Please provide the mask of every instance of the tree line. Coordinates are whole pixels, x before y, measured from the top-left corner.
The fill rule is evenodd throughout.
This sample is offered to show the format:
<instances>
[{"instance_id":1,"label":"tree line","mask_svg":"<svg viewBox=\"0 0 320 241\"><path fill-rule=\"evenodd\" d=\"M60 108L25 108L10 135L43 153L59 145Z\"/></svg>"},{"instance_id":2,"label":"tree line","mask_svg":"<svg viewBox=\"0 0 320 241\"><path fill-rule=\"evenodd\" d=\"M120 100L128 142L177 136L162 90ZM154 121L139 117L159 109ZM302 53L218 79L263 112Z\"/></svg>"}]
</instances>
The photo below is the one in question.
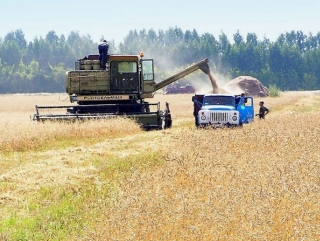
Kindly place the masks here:
<instances>
[{"instance_id":1,"label":"tree line","mask_svg":"<svg viewBox=\"0 0 320 241\"><path fill-rule=\"evenodd\" d=\"M310 32L307 36L301 31L292 31L281 34L276 41L271 41L265 37L262 41L253 32L243 36L238 32L234 33L232 43L223 32L217 38L209 33L199 35L195 29L184 31L177 27L166 30L131 30L119 45L109 40L109 53L124 54L139 54L142 50L147 58L153 58L158 76L163 76L166 72L176 68L186 67L205 58L209 59L210 67L213 71L232 79L241 75L249 75L258 79L266 86L275 86L282 90L313 90L320 89L320 31L314 37ZM0 93L26 93L49 92L65 92L65 72L74 69L74 62L90 54L98 54L98 42L92 40L91 36L82 36L77 32L73 31L67 36L59 36L53 31L48 32L45 37L38 37L28 43L21 29L8 33L0 42Z\"/></svg>"}]
</instances>

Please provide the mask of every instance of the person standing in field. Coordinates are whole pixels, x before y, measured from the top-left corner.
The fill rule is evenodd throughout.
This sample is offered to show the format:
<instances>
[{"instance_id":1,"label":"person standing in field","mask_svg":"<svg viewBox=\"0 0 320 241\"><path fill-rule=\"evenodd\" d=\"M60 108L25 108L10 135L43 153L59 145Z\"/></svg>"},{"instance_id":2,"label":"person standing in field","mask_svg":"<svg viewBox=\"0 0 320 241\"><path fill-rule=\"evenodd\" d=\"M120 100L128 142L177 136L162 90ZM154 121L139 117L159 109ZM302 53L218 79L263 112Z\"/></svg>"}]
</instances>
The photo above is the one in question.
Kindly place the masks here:
<instances>
[{"instance_id":1,"label":"person standing in field","mask_svg":"<svg viewBox=\"0 0 320 241\"><path fill-rule=\"evenodd\" d=\"M102 40L104 41L100 43L98 47L99 53L100 68L104 70L106 69L106 65L109 46L106 40Z\"/></svg>"},{"instance_id":2,"label":"person standing in field","mask_svg":"<svg viewBox=\"0 0 320 241\"><path fill-rule=\"evenodd\" d=\"M264 106L264 101L260 101L259 104L260 108L259 109L259 114L256 114L256 116L257 116L261 119L265 119L265 115L266 115L270 112L268 108Z\"/></svg>"}]
</instances>

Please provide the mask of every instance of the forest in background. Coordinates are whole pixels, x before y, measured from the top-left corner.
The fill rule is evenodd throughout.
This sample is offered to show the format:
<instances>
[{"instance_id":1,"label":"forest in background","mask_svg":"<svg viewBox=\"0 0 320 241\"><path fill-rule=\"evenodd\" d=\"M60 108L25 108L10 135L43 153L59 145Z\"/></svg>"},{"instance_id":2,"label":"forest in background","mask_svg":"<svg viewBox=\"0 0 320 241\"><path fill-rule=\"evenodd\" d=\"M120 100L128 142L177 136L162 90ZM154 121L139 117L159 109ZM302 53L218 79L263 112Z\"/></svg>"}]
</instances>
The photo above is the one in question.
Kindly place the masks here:
<instances>
[{"instance_id":1,"label":"forest in background","mask_svg":"<svg viewBox=\"0 0 320 241\"><path fill-rule=\"evenodd\" d=\"M276 41L271 41L265 37L262 41L253 32L243 36L238 32L233 35L231 42L226 35L222 32L217 38L209 33L199 35L195 29L184 31L176 27L157 31L152 29L134 30L130 31L123 41L117 44L113 41L108 40L110 47L109 54L139 54L142 50L145 54L145 58L153 58L158 76L163 76L174 69L183 68L208 57L210 66L213 72L225 76L230 80L241 75L249 75L258 79L266 86L275 86L282 90L315 90L320 89L320 32L314 36L310 33L307 35L300 31L292 31L281 34ZM68 36L59 36L53 31L49 31L45 37L34 38L34 41L27 42L22 30L16 30L7 34L4 38L0 38L0 94L13 93L65 92L65 72L74 69L74 62L90 54L98 54L97 46L99 41L93 41L90 35L84 36L73 30Z\"/></svg>"}]
</instances>

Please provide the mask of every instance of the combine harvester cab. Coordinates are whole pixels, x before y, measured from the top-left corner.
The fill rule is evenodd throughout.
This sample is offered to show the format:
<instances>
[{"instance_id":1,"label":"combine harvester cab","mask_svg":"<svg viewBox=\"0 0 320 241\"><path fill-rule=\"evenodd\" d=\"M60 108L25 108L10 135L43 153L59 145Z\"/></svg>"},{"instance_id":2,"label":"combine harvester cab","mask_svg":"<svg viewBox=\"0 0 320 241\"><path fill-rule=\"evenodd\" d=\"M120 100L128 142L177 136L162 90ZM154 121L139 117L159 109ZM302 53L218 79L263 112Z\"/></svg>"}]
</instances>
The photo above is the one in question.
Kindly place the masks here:
<instances>
[{"instance_id":1,"label":"combine harvester cab","mask_svg":"<svg viewBox=\"0 0 320 241\"><path fill-rule=\"evenodd\" d=\"M194 103L194 110L193 114L195 118L195 125L198 127L203 127L207 126L216 127L228 127L241 126L250 123L254 121L254 111L253 98L248 96L242 98L240 95L220 94L213 94L197 95L197 94L191 98Z\"/></svg>"},{"instance_id":2,"label":"combine harvester cab","mask_svg":"<svg viewBox=\"0 0 320 241\"><path fill-rule=\"evenodd\" d=\"M153 98L156 91L193 72L200 69L207 74L209 68L207 58L158 83L155 82L153 59L143 59L144 54L140 52L140 55L109 55L106 66L106 70L100 69L99 55L91 55L75 62L75 70L67 72L66 77L66 92L69 96L71 105L57 106L45 106L35 105L36 111L33 117L35 121L58 120L77 120L109 118L119 116L123 116L135 119L141 126L144 130L163 129L172 127L172 120L168 102L166 103L164 111L160 109L160 103L150 103L144 100L148 98Z\"/></svg>"}]
</instances>

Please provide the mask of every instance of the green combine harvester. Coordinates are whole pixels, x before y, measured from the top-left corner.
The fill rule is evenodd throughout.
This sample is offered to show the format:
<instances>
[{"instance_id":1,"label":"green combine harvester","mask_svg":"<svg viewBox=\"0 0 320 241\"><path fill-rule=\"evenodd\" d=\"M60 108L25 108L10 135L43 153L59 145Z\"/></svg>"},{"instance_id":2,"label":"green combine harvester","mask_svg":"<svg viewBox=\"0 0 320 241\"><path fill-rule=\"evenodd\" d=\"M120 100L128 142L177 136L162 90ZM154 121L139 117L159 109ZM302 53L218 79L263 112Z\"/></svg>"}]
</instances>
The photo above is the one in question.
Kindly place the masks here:
<instances>
[{"instance_id":1,"label":"green combine harvester","mask_svg":"<svg viewBox=\"0 0 320 241\"><path fill-rule=\"evenodd\" d=\"M149 103L144 100L148 98L153 98L156 91L174 82L199 69L208 74L209 72L208 59L203 60L164 80L158 83L155 82L154 68L153 59L143 59L144 55L141 52L140 55L108 55L107 66L105 70L100 69L99 55L91 55L79 60L75 64L75 69L66 73L66 91L70 98L72 105L56 106L45 106L35 105L36 111L33 117L35 121L58 120L78 120L108 118L118 116L124 116L133 118L146 130L171 128L172 124L172 120L168 102L163 110L160 109L160 103Z\"/></svg>"}]
</instances>

